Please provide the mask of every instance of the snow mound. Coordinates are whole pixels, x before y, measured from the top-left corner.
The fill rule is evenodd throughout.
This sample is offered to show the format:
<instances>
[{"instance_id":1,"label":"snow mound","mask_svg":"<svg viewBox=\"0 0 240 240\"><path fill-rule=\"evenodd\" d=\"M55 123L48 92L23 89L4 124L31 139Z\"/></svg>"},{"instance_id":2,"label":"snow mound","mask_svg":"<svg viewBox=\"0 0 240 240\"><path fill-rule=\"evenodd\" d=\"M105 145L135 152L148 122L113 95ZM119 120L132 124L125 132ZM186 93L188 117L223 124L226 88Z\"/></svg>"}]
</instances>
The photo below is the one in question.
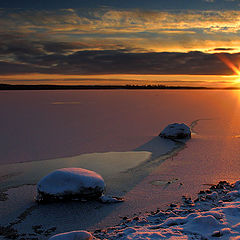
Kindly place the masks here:
<instances>
[{"instance_id":1,"label":"snow mound","mask_svg":"<svg viewBox=\"0 0 240 240\"><path fill-rule=\"evenodd\" d=\"M183 123L179 124L180 123L175 123L168 125L159 135L159 136L164 138L175 139L190 138L191 136L191 131L189 127Z\"/></svg>"},{"instance_id":2,"label":"snow mound","mask_svg":"<svg viewBox=\"0 0 240 240\"><path fill-rule=\"evenodd\" d=\"M92 240L93 238L93 237L89 232L83 231L71 231L73 232L68 232L55 235L49 238L49 240Z\"/></svg>"},{"instance_id":3,"label":"snow mound","mask_svg":"<svg viewBox=\"0 0 240 240\"><path fill-rule=\"evenodd\" d=\"M44 177L38 182L37 186L37 190L38 194L37 199L39 201L48 201L66 199L74 200L75 199L94 199L98 198L102 196L105 190L105 184L103 179L100 175L95 172L88 170L80 168L65 168L56 170Z\"/></svg>"}]
</instances>

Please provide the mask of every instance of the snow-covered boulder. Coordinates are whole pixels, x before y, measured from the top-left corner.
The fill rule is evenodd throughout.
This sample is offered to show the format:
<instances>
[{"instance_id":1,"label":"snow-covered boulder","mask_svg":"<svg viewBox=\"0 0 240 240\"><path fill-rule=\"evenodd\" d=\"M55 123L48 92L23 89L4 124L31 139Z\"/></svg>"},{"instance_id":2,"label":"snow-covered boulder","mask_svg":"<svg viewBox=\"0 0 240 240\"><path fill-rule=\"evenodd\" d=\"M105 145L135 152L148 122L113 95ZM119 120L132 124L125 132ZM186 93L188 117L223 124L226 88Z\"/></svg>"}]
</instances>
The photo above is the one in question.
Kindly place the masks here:
<instances>
[{"instance_id":1,"label":"snow-covered boulder","mask_svg":"<svg viewBox=\"0 0 240 240\"><path fill-rule=\"evenodd\" d=\"M96 199L101 197L105 191L105 184L103 179L100 175L95 172L88 170L80 168L65 168L59 169L54 171L40 180L37 185L37 190L38 194L37 199L39 201L48 201L66 199Z\"/></svg>"},{"instance_id":2,"label":"snow-covered boulder","mask_svg":"<svg viewBox=\"0 0 240 240\"><path fill-rule=\"evenodd\" d=\"M164 138L175 139L190 138L191 136L191 131L189 127L183 123L179 124L180 123L175 123L168 125L159 135L159 136Z\"/></svg>"},{"instance_id":3,"label":"snow-covered boulder","mask_svg":"<svg viewBox=\"0 0 240 240\"><path fill-rule=\"evenodd\" d=\"M88 233L90 232L82 231L71 231L73 232L68 232L55 235L49 238L49 240L92 240L93 238L92 234Z\"/></svg>"}]
</instances>

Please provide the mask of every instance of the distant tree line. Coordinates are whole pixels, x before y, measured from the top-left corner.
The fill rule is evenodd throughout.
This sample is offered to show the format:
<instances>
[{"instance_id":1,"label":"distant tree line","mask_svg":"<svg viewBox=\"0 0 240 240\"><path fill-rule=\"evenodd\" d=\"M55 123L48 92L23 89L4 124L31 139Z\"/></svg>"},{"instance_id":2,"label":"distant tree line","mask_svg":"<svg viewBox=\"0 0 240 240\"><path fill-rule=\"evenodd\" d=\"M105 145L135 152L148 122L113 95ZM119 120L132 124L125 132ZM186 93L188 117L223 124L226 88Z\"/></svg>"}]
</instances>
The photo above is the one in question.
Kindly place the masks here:
<instances>
[{"instance_id":1,"label":"distant tree line","mask_svg":"<svg viewBox=\"0 0 240 240\"><path fill-rule=\"evenodd\" d=\"M4 84L0 84L0 90L81 90L88 89L86 90L95 89L103 89L101 90L108 89L240 89L236 87L222 88L213 88L205 87L185 86L176 86L156 85L149 85L151 84L145 85L95 85L18 85Z\"/></svg>"}]
</instances>

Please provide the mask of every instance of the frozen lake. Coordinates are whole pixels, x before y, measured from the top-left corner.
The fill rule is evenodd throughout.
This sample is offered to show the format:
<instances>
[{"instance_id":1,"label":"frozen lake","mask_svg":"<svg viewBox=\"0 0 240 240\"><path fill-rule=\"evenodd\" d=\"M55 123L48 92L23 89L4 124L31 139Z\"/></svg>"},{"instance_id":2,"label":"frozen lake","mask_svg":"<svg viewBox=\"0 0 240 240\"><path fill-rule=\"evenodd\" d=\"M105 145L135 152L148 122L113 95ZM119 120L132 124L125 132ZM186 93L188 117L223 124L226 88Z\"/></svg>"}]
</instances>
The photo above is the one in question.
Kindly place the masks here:
<instances>
[{"instance_id":1,"label":"frozen lake","mask_svg":"<svg viewBox=\"0 0 240 240\"><path fill-rule=\"evenodd\" d=\"M168 204L179 199L184 194L194 195L201 189L222 180L233 182L239 179L240 173L240 91L222 90L154 90L76 90L72 91L8 91L0 92L1 125L0 144L1 148L0 155L0 190L7 190L8 199L0 202L0 214L4 217L0 220L0 224L5 225L12 221L20 214L30 207L34 206L31 214L22 222L15 227L24 232L30 232L32 226L41 224L48 229L52 222L58 219L58 223L53 226L59 231L66 231L78 229L93 229L111 225L119 222L119 216L154 210L158 207L163 208ZM63 212L57 211L59 204L36 207L33 200L35 193L35 183L43 176L53 169L72 166L83 167L99 172L104 178L108 187L108 193L123 196L127 199L123 204L104 206L93 203L82 203L62 204ZM176 122L183 122L189 125L195 125L194 130L196 134L185 144L174 143L170 140L162 140L157 137L161 130L167 125ZM49 214L49 220L42 223L44 214ZM99 214L96 218L96 208Z\"/></svg>"},{"instance_id":2,"label":"frozen lake","mask_svg":"<svg viewBox=\"0 0 240 240\"><path fill-rule=\"evenodd\" d=\"M133 90L89 90L84 91L24 91L0 92L0 105L1 113L0 124L1 128L0 143L2 149L0 153L0 164L41 160L56 158L58 157L73 156L83 153L119 151L125 151L132 150L140 146L155 137L166 124L173 122L184 122L189 123L193 120L201 118L203 114L212 114L212 112L203 112L204 105L201 105L202 98L207 98L210 93L197 92L193 93L189 91ZM200 96L195 98L195 93Z\"/></svg>"}]
</instances>

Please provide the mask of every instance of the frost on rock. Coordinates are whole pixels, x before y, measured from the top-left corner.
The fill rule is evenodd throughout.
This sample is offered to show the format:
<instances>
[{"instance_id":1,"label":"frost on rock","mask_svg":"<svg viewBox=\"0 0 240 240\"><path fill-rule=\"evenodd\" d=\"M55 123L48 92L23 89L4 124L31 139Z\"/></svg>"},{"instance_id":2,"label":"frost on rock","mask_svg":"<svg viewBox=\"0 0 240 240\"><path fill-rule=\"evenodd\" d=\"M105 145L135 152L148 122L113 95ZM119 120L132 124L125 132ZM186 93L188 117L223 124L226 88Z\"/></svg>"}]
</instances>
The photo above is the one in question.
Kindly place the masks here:
<instances>
[{"instance_id":1,"label":"frost on rock","mask_svg":"<svg viewBox=\"0 0 240 240\"><path fill-rule=\"evenodd\" d=\"M82 231L71 231L73 232L68 232L55 235L48 239L51 240L92 240L93 238L92 234L88 233L90 232Z\"/></svg>"},{"instance_id":2,"label":"frost on rock","mask_svg":"<svg viewBox=\"0 0 240 240\"><path fill-rule=\"evenodd\" d=\"M159 135L159 136L164 138L175 139L190 138L191 136L191 131L189 127L183 123L179 124L180 123L175 123L168 125Z\"/></svg>"},{"instance_id":3,"label":"frost on rock","mask_svg":"<svg viewBox=\"0 0 240 240\"><path fill-rule=\"evenodd\" d=\"M48 201L63 200L96 199L102 196L105 191L105 184L103 179L100 175L95 172L88 170L80 168L65 168L59 169L54 171L40 180L37 185L37 190L38 194L37 199L39 201Z\"/></svg>"}]
</instances>

